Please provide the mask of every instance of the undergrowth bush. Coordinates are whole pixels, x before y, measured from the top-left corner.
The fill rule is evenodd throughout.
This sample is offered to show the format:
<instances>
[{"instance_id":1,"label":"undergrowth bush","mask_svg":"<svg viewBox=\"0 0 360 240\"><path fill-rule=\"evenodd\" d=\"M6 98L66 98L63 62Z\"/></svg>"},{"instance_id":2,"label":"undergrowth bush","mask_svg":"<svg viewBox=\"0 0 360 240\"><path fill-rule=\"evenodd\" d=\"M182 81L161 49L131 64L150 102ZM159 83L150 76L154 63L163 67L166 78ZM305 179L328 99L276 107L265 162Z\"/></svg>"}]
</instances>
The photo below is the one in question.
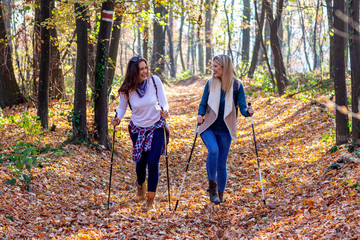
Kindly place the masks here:
<instances>
[{"instance_id":1,"label":"undergrowth bush","mask_svg":"<svg viewBox=\"0 0 360 240\"><path fill-rule=\"evenodd\" d=\"M51 156L63 156L63 147L61 146L57 148L51 148L48 144L44 147L40 147L35 145L31 143L26 143L22 141L15 143L9 152L0 153L0 164L6 165L11 171L13 177L5 182L6 184L15 185L17 182L21 182L25 184L25 189L29 191L31 190L30 185L32 176L31 174L31 170L36 167L42 167L44 161L49 162L49 160L45 160L41 155L50 151L52 152ZM40 144L40 142L37 143Z\"/></svg>"}]
</instances>

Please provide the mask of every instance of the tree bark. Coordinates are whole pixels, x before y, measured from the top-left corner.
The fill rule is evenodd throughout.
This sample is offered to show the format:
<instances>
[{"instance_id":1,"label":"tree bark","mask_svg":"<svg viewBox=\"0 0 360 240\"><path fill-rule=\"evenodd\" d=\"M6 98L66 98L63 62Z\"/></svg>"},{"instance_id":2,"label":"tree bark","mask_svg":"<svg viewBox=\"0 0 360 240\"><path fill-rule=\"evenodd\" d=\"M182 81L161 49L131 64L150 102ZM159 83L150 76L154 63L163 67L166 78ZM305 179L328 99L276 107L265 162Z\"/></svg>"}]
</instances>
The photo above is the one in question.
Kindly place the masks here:
<instances>
[{"instance_id":1,"label":"tree bark","mask_svg":"<svg viewBox=\"0 0 360 240\"><path fill-rule=\"evenodd\" d=\"M40 54L41 38L40 31L41 33L40 21L41 23L40 14L40 0L35 0L35 14L34 23L33 44L33 98L37 97L38 92L38 88L39 68Z\"/></svg>"},{"instance_id":2,"label":"tree bark","mask_svg":"<svg viewBox=\"0 0 360 240\"><path fill-rule=\"evenodd\" d=\"M313 45L314 59L313 70L316 70L318 67L318 62L317 45L317 35L318 21L317 21L319 13L320 4L320 0L317 0L316 14L315 19L314 27L313 40Z\"/></svg>"},{"instance_id":3,"label":"tree bark","mask_svg":"<svg viewBox=\"0 0 360 240\"><path fill-rule=\"evenodd\" d=\"M154 30L153 39L153 51L151 63L151 72L160 77L160 79L164 80L165 68L165 31L164 26L160 24L160 21L163 20L164 14L164 6L159 2L157 3L153 3L155 4L154 8L154 12L155 16L160 16L156 18L155 17L153 24L153 32Z\"/></svg>"},{"instance_id":4,"label":"tree bark","mask_svg":"<svg viewBox=\"0 0 360 240\"><path fill-rule=\"evenodd\" d=\"M17 84L15 76L12 62L10 45L8 44L9 40L6 30L2 9L0 9L0 57L1 55L0 62L0 107L3 108L10 106L16 105L25 102L25 99L21 93Z\"/></svg>"},{"instance_id":5,"label":"tree bark","mask_svg":"<svg viewBox=\"0 0 360 240\"><path fill-rule=\"evenodd\" d=\"M204 56L202 40L201 35L201 31L203 24L203 19L202 14L203 10L202 5L203 7L203 0L201 0L200 5L200 11L197 23L197 43L196 43L198 50L198 63L200 75L205 73L204 68Z\"/></svg>"},{"instance_id":6,"label":"tree bark","mask_svg":"<svg viewBox=\"0 0 360 240\"><path fill-rule=\"evenodd\" d=\"M243 13L243 20L242 39L242 49L241 53L242 57L242 62L246 63L249 61L250 45L250 23L251 15L250 4L250 0L244 0L243 2L244 6Z\"/></svg>"},{"instance_id":7,"label":"tree bark","mask_svg":"<svg viewBox=\"0 0 360 240\"><path fill-rule=\"evenodd\" d=\"M251 62L249 70L248 75L249 78L253 78L256 67L258 60L258 56L261 45L262 37L262 33L264 24L265 16L265 9L263 4L262 4L260 16L260 20L257 23L256 37L254 46L253 51ZM255 6L258 5L256 4L258 3L254 2ZM257 8L255 7L255 11L257 11ZM257 12L255 12L256 17L257 16Z\"/></svg>"},{"instance_id":8,"label":"tree bark","mask_svg":"<svg viewBox=\"0 0 360 240\"><path fill-rule=\"evenodd\" d=\"M183 34L182 36L184 24L185 18L185 13L184 8L185 8L184 4L184 0L181 0L181 15L180 22L179 37L179 41L178 46L180 58L182 69L184 71L186 71L186 69L183 57L183 53L182 44L183 44L182 40Z\"/></svg>"},{"instance_id":9,"label":"tree bark","mask_svg":"<svg viewBox=\"0 0 360 240\"><path fill-rule=\"evenodd\" d=\"M231 32L230 23L226 7L226 4L227 0L225 0L224 3L224 10L226 18L227 25L226 23L227 29L228 41L227 48L228 54L232 60L233 63L234 61L234 59L231 46L232 42ZM225 38L225 35L224 36Z\"/></svg>"},{"instance_id":10,"label":"tree bark","mask_svg":"<svg viewBox=\"0 0 360 240\"><path fill-rule=\"evenodd\" d=\"M109 82L108 86L110 91L112 85L115 74L116 69L118 52L121 33L122 14L123 14L122 10L118 9L115 13L115 19L114 21L112 34L110 46L109 57L110 62L109 65L107 72L107 78ZM141 49L141 44L140 47ZM140 55L140 50L139 53Z\"/></svg>"},{"instance_id":11,"label":"tree bark","mask_svg":"<svg viewBox=\"0 0 360 240\"><path fill-rule=\"evenodd\" d=\"M288 21L288 24L286 25L287 39L287 47L288 45L287 51L286 62L286 66L289 72L293 71L291 69L291 67L290 62L292 54L291 53L291 41L293 29L292 28L293 21L292 16L293 13L290 13Z\"/></svg>"},{"instance_id":12,"label":"tree bark","mask_svg":"<svg viewBox=\"0 0 360 240\"><path fill-rule=\"evenodd\" d=\"M49 85L50 63L50 55L51 57L50 48L50 31L45 23L50 17L50 8L51 0L41 0L41 49L40 66L38 94L38 106L37 115L41 121L41 125L44 129L48 129L48 122L49 90Z\"/></svg>"},{"instance_id":13,"label":"tree bark","mask_svg":"<svg viewBox=\"0 0 360 240\"><path fill-rule=\"evenodd\" d=\"M267 18L270 25L271 32L270 33L270 41L273 54L274 58L275 73L278 90L280 96L285 93L285 86L288 81L286 75L285 66L284 66L282 54L278 36L278 30L281 19L284 4L284 0L277 1L276 15L275 18L273 17L272 8L270 4L267 0L262 0L265 7Z\"/></svg>"},{"instance_id":14,"label":"tree bark","mask_svg":"<svg viewBox=\"0 0 360 240\"><path fill-rule=\"evenodd\" d=\"M149 53L149 29L148 22L145 22L143 37L143 57L146 59L148 59ZM145 5L145 10L148 11L150 7L148 2L146 2Z\"/></svg>"},{"instance_id":15,"label":"tree bark","mask_svg":"<svg viewBox=\"0 0 360 240\"><path fill-rule=\"evenodd\" d=\"M96 56L94 44L93 42L89 42L88 47L88 78L89 76L88 84L91 89L94 90L95 82L95 58ZM88 20L87 25L88 32L91 32L92 30L90 20L89 22Z\"/></svg>"},{"instance_id":16,"label":"tree bark","mask_svg":"<svg viewBox=\"0 0 360 240\"><path fill-rule=\"evenodd\" d=\"M172 35L173 35L173 31L172 29L173 25L172 12L169 12L168 15L169 16L168 23L165 28L166 28L166 32L168 37L168 43L169 49L168 49L170 65L170 76L172 79L176 78L176 69L174 55L174 49Z\"/></svg>"},{"instance_id":17,"label":"tree bark","mask_svg":"<svg viewBox=\"0 0 360 240\"><path fill-rule=\"evenodd\" d=\"M100 27L99 30L97 47L96 60L94 97L95 105L95 139L102 145L107 149L111 149L110 141L108 135L108 80L106 76L109 54L109 49L114 12L114 0L108 0L102 4Z\"/></svg>"},{"instance_id":18,"label":"tree bark","mask_svg":"<svg viewBox=\"0 0 360 240\"><path fill-rule=\"evenodd\" d=\"M359 6L360 0L353 0L349 3L350 9L349 13L351 18L349 26L350 40L350 49L351 71L351 84L352 108L352 112L356 114L359 113L360 89L360 34L357 26L359 25ZM352 141L360 145L360 119L353 117L352 120Z\"/></svg>"},{"instance_id":19,"label":"tree bark","mask_svg":"<svg viewBox=\"0 0 360 240\"><path fill-rule=\"evenodd\" d=\"M345 7L344 0L335 0L333 9L334 17L334 25L335 33L334 37L335 51L335 101L336 105L341 106L347 107L347 93L345 77L345 39L339 32L345 32L345 23L343 19L336 15L340 13L344 14ZM336 144L340 145L348 142L349 138L348 116L342 113L338 110L336 110Z\"/></svg>"},{"instance_id":20,"label":"tree bark","mask_svg":"<svg viewBox=\"0 0 360 240\"><path fill-rule=\"evenodd\" d=\"M87 138L87 129L86 122L87 116L86 111L86 88L87 84L88 52L88 42L87 23L88 19L86 6L82 5L78 3L75 3L76 24L77 40L77 58L75 80L74 106L74 110L72 122L73 126L73 140L76 142L81 142Z\"/></svg>"},{"instance_id":21,"label":"tree bark","mask_svg":"<svg viewBox=\"0 0 360 240\"><path fill-rule=\"evenodd\" d=\"M2 1L4 8L5 10L6 8L6 13L5 15L3 11L3 16L5 20L5 24L6 34L9 36L13 35L12 34L11 23L13 12L13 6L15 6L14 1L15 0L5 0L3 1ZM13 46L11 41L8 42L10 49L10 51L13 52Z\"/></svg>"},{"instance_id":22,"label":"tree bark","mask_svg":"<svg viewBox=\"0 0 360 240\"><path fill-rule=\"evenodd\" d=\"M64 99L65 93L65 89L64 78L61 66L61 58L59 49L58 38L56 27L56 25L55 25L50 28L50 40L51 44L50 46L51 50L50 51L51 55L50 60L50 67L49 88L50 91L49 94L50 99L54 99L58 100L60 99ZM50 13L55 7L55 0L51 0L51 6Z\"/></svg>"},{"instance_id":23,"label":"tree bark","mask_svg":"<svg viewBox=\"0 0 360 240\"><path fill-rule=\"evenodd\" d=\"M307 50L307 42L306 35L305 22L302 9L301 9L302 7L300 1L301 0L297 0L299 16L300 17L300 21L302 32L303 45L304 49L304 53L306 61L308 68L309 72L310 71L312 70L310 65L309 58Z\"/></svg>"},{"instance_id":24,"label":"tree bark","mask_svg":"<svg viewBox=\"0 0 360 240\"><path fill-rule=\"evenodd\" d=\"M213 1L211 0L205 0L205 37L206 57L206 61L205 65L206 71L205 69L206 74L211 74L212 54L212 13L211 15Z\"/></svg>"},{"instance_id":25,"label":"tree bark","mask_svg":"<svg viewBox=\"0 0 360 240\"><path fill-rule=\"evenodd\" d=\"M335 59L335 48L333 30L334 32L334 25L333 6L333 0L326 0L327 9L328 23L329 34L330 50L329 58L330 66L329 75L330 73L330 78L335 81L335 63L334 65Z\"/></svg>"}]
</instances>

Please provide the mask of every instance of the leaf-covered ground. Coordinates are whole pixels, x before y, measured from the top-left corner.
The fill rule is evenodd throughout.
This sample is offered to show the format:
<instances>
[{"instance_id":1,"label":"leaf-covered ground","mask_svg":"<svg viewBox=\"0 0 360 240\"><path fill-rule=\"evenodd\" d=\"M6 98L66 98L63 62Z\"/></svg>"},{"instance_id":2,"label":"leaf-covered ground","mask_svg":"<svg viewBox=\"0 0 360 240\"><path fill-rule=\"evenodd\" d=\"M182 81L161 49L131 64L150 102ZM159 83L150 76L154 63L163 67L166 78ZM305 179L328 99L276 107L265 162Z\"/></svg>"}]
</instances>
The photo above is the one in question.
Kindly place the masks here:
<instances>
[{"instance_id":1,"label":"leaf-covered ground","mask_svg":"<svg viewBox=\"0 0 360 240\"><path fill-rule=\"evenodd\" d=\"M198 81L191 84L166 86L166 90L171 109L168 121L171 131L171 138L168 147L172 211L168 206L165 157L161 157L159 186L155 201L155 211L144 212L144 202L136 202L135 169L131 157L131 143L127 130L129 111L117 130L111 196L110 210L106 210L111 153L98 146L74 145L64 143L71 129L67 117L70 106L67 102L52 102L50 110L50 125L56 124L55 131L47 131L40 135L36 135L36 129L27 133L18 123L26 111L36 116L36 109L30 104L4 110L0 130L0 153L7 154L14 150L14 144L21 141L42 147L49 145L53 150L37 154L42 160L42 164L32 169L31 191L25 191L25 183L4 184L14 176L5 159L0 166L0 238L5 239L207 239L211 238L234 239L360 239L359 178L360 174L357 150L351 153L344 146L334 153L329 152L333 144L330 130L334 129L334 120L322 105L291 99L261 96L248 97L255 109L254 122L267 206L263 204L250 118L238 117L239 140L231 148L228 160L228 180L225 194L226 202L218 206L209 203L207 194L206 159L206 148L198 137L177 212L173 211L194 137L197 108L201 97L204 81ZM93 122L93 113L89 111L89 122ZM117 107L115 102L111 104L111 111Z\"/></svg>"}]
</instances>

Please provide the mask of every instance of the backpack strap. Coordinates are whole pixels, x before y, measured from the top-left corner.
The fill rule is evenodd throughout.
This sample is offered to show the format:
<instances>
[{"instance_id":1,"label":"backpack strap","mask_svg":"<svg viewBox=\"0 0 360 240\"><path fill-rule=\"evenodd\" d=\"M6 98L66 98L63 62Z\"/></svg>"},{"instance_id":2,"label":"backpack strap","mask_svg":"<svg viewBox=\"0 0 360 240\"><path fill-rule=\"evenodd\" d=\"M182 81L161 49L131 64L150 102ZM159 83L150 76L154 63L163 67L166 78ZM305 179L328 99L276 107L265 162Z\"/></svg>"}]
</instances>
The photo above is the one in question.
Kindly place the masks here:
<instances>
[{"instance_id":1,"label":"backpack strap","mask_svg":"<svg viewBox=\"0 0 360 240\"><path fill-rule=\"evenodd\" d=\"M233 89L233 96L236 112L236 117L238 114L238 102L239 86L239 82L236 80L234 80Z\"/></svg>"},{"instance_id":2,"label":"backpack strap","mask_svg":"<svg viewBox=\"0 0 360 240\"><path fill-rule=\"evenodd\" d=\"M151 77L152 81L154 85L156 93L157 100L160 104L158 96L158 91L157 86L153 77L152 75ZM132 108L129 100L128 99L128 104L131 111L132 109ZM162 108L160 105L161 109L162 109Z\"/></svg>"}]
</instances>

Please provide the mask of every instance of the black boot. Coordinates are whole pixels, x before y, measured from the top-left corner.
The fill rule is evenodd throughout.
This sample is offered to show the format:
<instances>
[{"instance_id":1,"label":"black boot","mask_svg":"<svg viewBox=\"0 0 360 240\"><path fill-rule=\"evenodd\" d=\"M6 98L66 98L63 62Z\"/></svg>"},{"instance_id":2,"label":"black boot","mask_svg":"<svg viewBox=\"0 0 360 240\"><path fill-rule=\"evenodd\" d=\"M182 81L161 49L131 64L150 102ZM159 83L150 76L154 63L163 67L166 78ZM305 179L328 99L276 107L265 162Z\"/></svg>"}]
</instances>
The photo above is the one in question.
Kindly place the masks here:
<instances>
[{"instance_id":1,"label":"black boot","mask_svg":"<svg viewBox=\"0 0 360 240\"><path fill-rule=\"evenodd\" d=\"M218 194L220 202L221 203L225 202L227 200L224 200L223 195L224 197L224 192L218 192Z\"/></svg>"},{"instance_id":2,"label":"black boot","mask_svg":"<svg viewBox=\"0 0 360 240\"><path fill-rule=\"evenodd\" d=\"M220 200L218 194L217 185L217 181L215 180L209 180L209 191L210 201L215 204L219 204L220 202Z\"/></svg>"}]
</instances>

